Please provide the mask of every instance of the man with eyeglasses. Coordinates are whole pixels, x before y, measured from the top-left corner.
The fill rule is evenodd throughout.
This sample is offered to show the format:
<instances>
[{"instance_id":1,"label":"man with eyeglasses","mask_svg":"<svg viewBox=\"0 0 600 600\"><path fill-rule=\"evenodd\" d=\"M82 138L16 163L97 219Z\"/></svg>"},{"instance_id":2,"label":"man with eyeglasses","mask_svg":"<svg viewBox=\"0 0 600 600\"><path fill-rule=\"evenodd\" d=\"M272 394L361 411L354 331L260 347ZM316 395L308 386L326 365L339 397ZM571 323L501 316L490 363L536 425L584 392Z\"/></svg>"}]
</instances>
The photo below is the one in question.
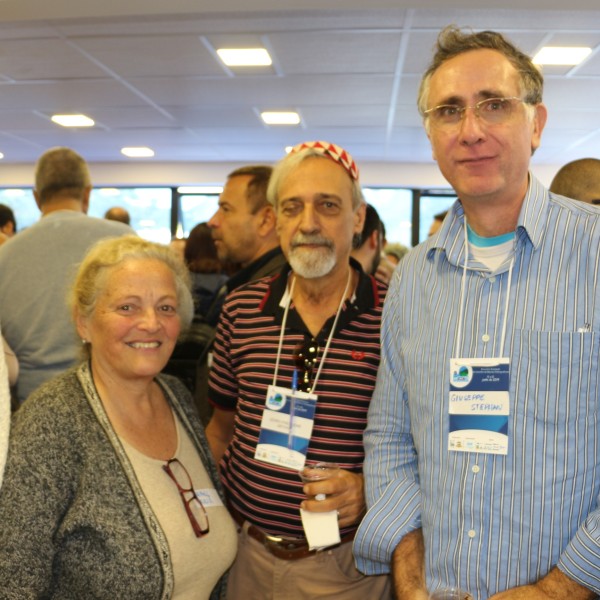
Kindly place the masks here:
<instances>
[{"instance_id":1,"label":"man with eyeglasses","mask_svg":"<svg viewBox=\"0 0 600 600\"><path fill-rule=\"evenodd\" d=\"M228 600L303 599L329 597L343 600L386 599L392 596L388 576L366 577L355 569L351 542L365 509L362 472L363 454L362 436L378 369L380 316L387 287L370 276L350 257L353 239L364 227L365 207L355 162L345 150L329 142L309 142L297 145L275 168L269 182L268 200L275 207L280 245L289 264L280 274L237 289L226 299L216 336L208 396L215 408L206 433L220 467L232 514L240 526L239 551L228 582ZM334 463L328 479L302 484L300 469L318 462Z\"/></svg>"},{"instance_id":2,"label":"man with eyeglasses","mask_svg":"<svg viewBox=\"0 0 600 600\"><path fill-rule=\"evenodd\" d=\"M365 475L368 512L356 536L354 548L360 570L370 574L393 571L398 600L424 600L435 590L458 586L476 600L593 599L600 591L600 418L598 365L600 220L583 204L551 195L529 170L530 157L539 145L547 114L542 101L543 77L530 59L500 34L488 31L464 32L452 25L441 32L432 62L421 81L418 105L438 166L459 196L437 234L407 254L392 279L382 320L382 359L365 435Z\"/></svg>"}]
</instances>

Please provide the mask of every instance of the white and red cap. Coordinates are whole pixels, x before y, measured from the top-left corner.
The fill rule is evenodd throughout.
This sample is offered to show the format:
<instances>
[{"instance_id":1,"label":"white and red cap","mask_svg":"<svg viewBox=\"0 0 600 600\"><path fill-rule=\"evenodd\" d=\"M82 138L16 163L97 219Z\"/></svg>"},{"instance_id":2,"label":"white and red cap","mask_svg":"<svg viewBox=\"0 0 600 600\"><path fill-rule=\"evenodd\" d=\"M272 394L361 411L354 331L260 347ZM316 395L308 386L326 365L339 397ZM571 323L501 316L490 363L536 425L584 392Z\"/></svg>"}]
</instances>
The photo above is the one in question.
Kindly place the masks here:
<instances>
[{"instance_id":1,"label":"white and red cap","mask_svg":"<svg viewBox=\"0 0 600 600\"><path fill-rule=\"evenodd\" d=\"M349 175L352 180L358 181L359 175L358 167L350 154L338 145L324 141L311 141L298 144L291 149L289 154L294 154L306 149L311 149L333 160L342 166Z\"/></svg>"}]
</instances>

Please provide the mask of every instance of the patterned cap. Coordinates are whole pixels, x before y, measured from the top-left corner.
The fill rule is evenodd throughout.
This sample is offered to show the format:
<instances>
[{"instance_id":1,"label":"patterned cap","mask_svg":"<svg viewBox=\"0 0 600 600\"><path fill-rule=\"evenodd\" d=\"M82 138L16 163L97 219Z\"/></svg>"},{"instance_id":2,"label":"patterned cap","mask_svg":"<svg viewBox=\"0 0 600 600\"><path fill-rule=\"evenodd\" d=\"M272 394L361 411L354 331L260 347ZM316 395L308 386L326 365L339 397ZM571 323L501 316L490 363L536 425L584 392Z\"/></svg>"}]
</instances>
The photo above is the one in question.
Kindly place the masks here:
<instances>
[{"instance_id":1,"label":"patterned cap","mask_svg":"<svg viewBox=\"0 0 600 600\"><path fill-rule=\"evenodd\" d=\"M306 149L312 149L325 156L330 158L342 166L353 180L358 181L359 175L358 167L350 154L338 145L324 141L311 141L301 143L295 146L291 149L290 154L296 153Z\"/></svg>"}]
</instances>

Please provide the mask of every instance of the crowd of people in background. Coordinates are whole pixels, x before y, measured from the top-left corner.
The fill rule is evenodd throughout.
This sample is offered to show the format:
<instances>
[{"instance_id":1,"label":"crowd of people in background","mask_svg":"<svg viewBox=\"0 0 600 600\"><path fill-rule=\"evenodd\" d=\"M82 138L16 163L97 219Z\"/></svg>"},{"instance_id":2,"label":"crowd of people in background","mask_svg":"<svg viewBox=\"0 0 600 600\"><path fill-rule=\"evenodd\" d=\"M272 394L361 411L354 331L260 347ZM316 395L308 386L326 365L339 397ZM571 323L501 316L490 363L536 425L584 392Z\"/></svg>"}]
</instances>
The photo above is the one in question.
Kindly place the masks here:
<instances>
[{"instance_id":1,"label":"crowd of people in background","mask_svg":"<svg viewBox=\"0 0 600 600\"><path fill-rule=\"evenodd\" d=\"M99 218L87 216L92 184L86 160L70 148L52 148L40 156L35 168L34 198L42 215L37 223L20 232L12 208L0 204L0 328L4 358L0 363L0 597L5 598L150 598L251 600L312 598L426 600L432 591L460 587L473 600L593 599L600 595L600 386L598 376L600 313L600 211L600 159L585 158L563 165L546 189L530 170L530 157L540 144L547 116L541 72L509 40L494 32L467 32L451 26L440 33L432 61L421 82L417 104L440 169L459 199L433 218L428 239L412 249L386 239L386 225L362 194L358 166L348 151L326 140L300 143L276 165L246 165L228 174L215 214L166 246L145 240L134 233L130 212L116 205ZM302 479L298 473L326 464L324 478Z\"/></svg>"}]
</instances>

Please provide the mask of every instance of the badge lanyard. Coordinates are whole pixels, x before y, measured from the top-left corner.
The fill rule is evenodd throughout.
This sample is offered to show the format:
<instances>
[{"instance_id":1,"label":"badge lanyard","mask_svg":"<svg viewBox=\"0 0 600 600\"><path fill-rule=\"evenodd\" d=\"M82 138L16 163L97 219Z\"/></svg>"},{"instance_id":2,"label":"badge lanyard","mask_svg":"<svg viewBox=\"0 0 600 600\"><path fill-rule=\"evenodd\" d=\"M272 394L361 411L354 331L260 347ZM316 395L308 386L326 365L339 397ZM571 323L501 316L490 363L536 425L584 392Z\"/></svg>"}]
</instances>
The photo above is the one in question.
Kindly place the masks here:
<instances>
[{"instance_id":1,"label":"badge lanyard","mask_svg":"<svg viewBox=\"0 0 600 600\"><path fill-rule=\"evenodd\" d=\"M510 360L502 357L505 344L512 274L515 258L513 253L509 267L504 314L498 354L491 353L497 358L468 358L460 356L466 299L467 266L469 257L468 246L467 223L465 217L464 224L464 239L465 255L461 287L458 329L454 357L450 359L449 417L448 446L449 451L456 451L506 455L508 451L508 420L510 412L509 386L510 382Z\"/></svg>"},{"instance_id":2,"label":"badge lanyard","mask_svg":"<svg viewBox=\"0 0 600 600\"><path fill-rule=\"evenodd\" d=\"M460 303L458 329L456 340L455 351L454 355L458 358L462 339L462 334L466 301L465 294L467 274L468 252L468 245L467 222L465 216L464 223L464 236L465 258L461 286ZM509 268L503 324L499 349L498 356L503 354L506 335L507 322L512 274L515 260L514 253Z\"/></svg>"},{"instance_id":3,"label":"badge lanyard","mask_svg":"<svg viewBox=\"0 0 600 600\"><path fill-rule=\"evenodd\" d=\"M285 332L285 328L294 289L295 277L292 281L284 312L272 385L268 385L265 407L261 420L260 430L254 458L260 461L296 470L302 469L305 463L312 434L317 397L314 391L333 337L344 302L350 286L352 271L351 269L320 363L312 388L313 392L309 393L297 391L295 383L297 376L292 379L292 388L277 387L276 383Z\"/></svg>"},{"instance_id":4,"label":"badge lanyard","mask_svg":"<svg viewBox=\"0 0 600 600\"><path fill-rule=\"evenodd\" d=\"M338 307L333 325L327 340L313 384L310 392L314 392L324 364L341 312L344 303L350 286L352 271L350 267L346 285L340 303ZM289 294L283 316L281 329L272 386L275 386L278 372L286 326L289 309L291 302L296 280L295 276L291 284Z\"/></svg>"}]
</instances>

